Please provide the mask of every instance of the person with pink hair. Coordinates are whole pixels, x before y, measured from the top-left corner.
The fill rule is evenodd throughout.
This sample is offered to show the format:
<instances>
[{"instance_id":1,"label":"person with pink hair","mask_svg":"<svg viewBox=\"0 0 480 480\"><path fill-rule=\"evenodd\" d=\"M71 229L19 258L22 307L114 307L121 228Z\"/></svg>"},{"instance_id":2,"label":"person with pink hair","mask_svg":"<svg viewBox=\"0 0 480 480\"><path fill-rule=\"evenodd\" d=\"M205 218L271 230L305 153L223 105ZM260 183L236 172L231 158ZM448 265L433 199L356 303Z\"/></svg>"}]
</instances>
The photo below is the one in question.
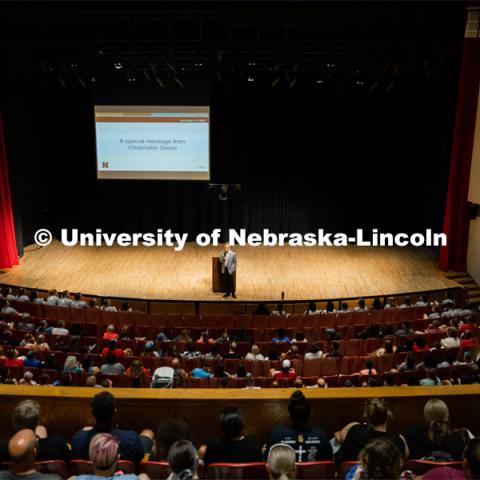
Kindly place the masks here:
<instances>
[{"instance_id":1,"label":"person with pink hair","mask_svg":"<svg viewBox=\"0 0 480 480\"><path fill-rule=\"evenodd\" d=\"M117 470L117 462L120 458L119 451L119 442L114 436L108 433L99 433L92 438L89 447L89 459L93 462L94 474L86 474L70 477L70 480L104 480L107 478L122 480L150 480L147 474L139 474L138 476L134 474L126 474Z\"/></svg>"}]
</instances>

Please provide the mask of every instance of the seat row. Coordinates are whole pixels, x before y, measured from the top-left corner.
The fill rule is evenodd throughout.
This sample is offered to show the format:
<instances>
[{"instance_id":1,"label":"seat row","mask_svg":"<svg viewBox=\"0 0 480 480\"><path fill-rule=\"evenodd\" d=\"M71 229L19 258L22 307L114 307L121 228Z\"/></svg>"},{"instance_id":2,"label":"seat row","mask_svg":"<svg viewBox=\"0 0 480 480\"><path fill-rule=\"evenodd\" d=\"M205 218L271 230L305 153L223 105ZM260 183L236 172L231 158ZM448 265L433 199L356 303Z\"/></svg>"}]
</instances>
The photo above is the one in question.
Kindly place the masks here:
<instances>
[{"instance_id":1,"label":"seat row","mask_svg":"<svg viewBox=\"0 0 480 480\"><path fill-rule=\"evenodd\" d=\"M61 320L79 323L93 323L101 325L115 324L120 327L124 325L141 326L187 327L210 328L298 328L309 327L316 328L323 327L334 328L339 327L409 321L423 318L424 314L430 312L430 307L418 307L383 309L378 310L323 313L312 315L295 314L287 316L261 315L248 314L240 315L179 315L151 314L144 312L115 312L92 308L78 308L62 307L41 303L10 301L11 306L20 312L24 312L38 318L45 318L54 321Z\"/></svg>"},{"instance_id":2,"label":"seat row","mask_svg":"<svg viewBox=\"0 0 480 480\"><path fill-rule=\"evenodd\" d=\"M211 464L206 468L200 466L198 470L199 478L204 478L216 480L232 479L243 480L268 480L269 476L266 468L266 464L262 462L254 462L250 463L219 463ZM300 480L326 480L343 479L347 472L358 462L345 462L337 467L333 461L317 461L312 462L302 462L296 464L296 478ZM92 475L94 471L92 462L84 460L73 460L67 463L57 460L36 462L36 470L44 473L55 474L65 479L70 476L87 475ZM126 460L118 460L118 470L128 474L147 474L151 480L166 480L171 472L167 462L161 462L147 461L136 464ZM463 466L462 462L436 462L424 460L408 460L405 466L405 470L411 470L417 475L422 475L434 468L443 467L449 467L462 470ZM0 469L8 469L12 463L6 462L0 464Z\"/></svg>"}]
</instances>

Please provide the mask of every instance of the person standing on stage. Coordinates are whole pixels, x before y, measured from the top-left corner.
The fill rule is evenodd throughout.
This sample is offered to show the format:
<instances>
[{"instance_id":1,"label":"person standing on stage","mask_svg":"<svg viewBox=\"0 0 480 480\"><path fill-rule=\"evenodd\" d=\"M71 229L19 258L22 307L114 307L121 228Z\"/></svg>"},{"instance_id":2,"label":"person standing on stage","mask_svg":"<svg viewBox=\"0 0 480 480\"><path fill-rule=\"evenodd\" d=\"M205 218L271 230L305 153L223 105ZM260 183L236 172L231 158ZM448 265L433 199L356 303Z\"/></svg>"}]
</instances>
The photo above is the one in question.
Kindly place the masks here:
<instances>
[{"instance_id":1,"label":"person standing on stage","mask_svg":"<svg viewBox=\"0 0 480 480\"><path fill-rule=\"evenodd\" d=\"M233 298L236 298L235 291L235 287L234 276L237 266L237 257L235 252L231 248L229 244L225 244L224 249L221 253L219 257L221 264L221 269L222 273L225 277L226 285L226 292L224 296L225 297L232 295Z\"/></svg>"}]
</instances>

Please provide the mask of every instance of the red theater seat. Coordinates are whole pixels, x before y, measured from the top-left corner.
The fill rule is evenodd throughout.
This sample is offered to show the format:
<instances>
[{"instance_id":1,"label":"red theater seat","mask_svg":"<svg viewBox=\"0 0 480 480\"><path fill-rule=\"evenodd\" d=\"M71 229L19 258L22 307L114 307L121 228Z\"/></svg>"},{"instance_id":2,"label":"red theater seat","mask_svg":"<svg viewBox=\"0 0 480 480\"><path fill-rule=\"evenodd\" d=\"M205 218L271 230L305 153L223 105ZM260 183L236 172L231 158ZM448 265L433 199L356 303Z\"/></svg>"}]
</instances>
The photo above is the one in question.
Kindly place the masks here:
<instances>
[{"instance_id":1,"label":"red theater seat","mask_svg":"<svg viewBox=\"0 0 480 480\"><path fill-rule=\"evenodd\" d=\"M336 470L334 461L314 461L308 462L296 463L297 472L295 477L300 480L319 480L317 479L331 480L335 479L336 475Z\"/></svg>"},{"instance_id":2,"label":"red theater seat","mask_svg":"<svg viewBox=\"0 0 480 480\"><path fill-rule=\"evenodd\" d=\"M303 376L308 377L316 377L320 376L320 370L322 362L323 359L312 359L308 360L305 360L303 364Z\"/></svg>"},{"instance_id":3,"label":"red theater seat","mask_svg":"<svg viewBox=\"0 0 480 480\"><path fill-rule=\"evenodd\" d=\"M220 480L266 480L269 478L265 463L261 462L255 462L253 463L219 463L211 464L207 467L206 474L206 478Z\"/></svg>"},{"instance_id":4,"label":"red theater seat","mask_svg":"<svg viewBox=\"0 0 480 480\"><path fill-rule=\"evenodd\" d=\"M170 474L170 468L168 462L146 461L148 462L142 462L138 464L138 473L143 473L147 475L152 480L164 480L168 478Z\"/></svg>"}]
</instances>

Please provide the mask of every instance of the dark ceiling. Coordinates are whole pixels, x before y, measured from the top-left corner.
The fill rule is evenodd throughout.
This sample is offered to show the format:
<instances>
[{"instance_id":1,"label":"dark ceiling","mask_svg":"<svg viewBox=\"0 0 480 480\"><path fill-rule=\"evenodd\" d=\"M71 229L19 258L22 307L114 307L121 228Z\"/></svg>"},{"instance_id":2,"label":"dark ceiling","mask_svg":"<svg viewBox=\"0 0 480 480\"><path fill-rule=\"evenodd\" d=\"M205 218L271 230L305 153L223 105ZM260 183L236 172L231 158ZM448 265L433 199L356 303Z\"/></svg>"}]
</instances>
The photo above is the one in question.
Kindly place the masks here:
<instances>
[{"instance_id":1,"label":"dark ceiling","mask_svg":"<svg viewBox=\"0 0 480 480\"><path fill-rule=\"evenodd\" d=\"M396 76L413 70L419 74L428 75L442 68L444 54L461 45L466 5L460 1L345 2L219 1L204 2L176 1L172 2L92 1L24 2L18 1L0 3L0 64L7 75L19 75L26 71L50 77L80 78L82 82L95 81L120 69L123 75L144 81L153 81L168 74L179 77L186 71L205 71L220 78L223 72L284 72L290 79L302 72L315 72L327 77L334 71L348 71L375 78L384 75Z\"/></svg>"}]
</instances>

